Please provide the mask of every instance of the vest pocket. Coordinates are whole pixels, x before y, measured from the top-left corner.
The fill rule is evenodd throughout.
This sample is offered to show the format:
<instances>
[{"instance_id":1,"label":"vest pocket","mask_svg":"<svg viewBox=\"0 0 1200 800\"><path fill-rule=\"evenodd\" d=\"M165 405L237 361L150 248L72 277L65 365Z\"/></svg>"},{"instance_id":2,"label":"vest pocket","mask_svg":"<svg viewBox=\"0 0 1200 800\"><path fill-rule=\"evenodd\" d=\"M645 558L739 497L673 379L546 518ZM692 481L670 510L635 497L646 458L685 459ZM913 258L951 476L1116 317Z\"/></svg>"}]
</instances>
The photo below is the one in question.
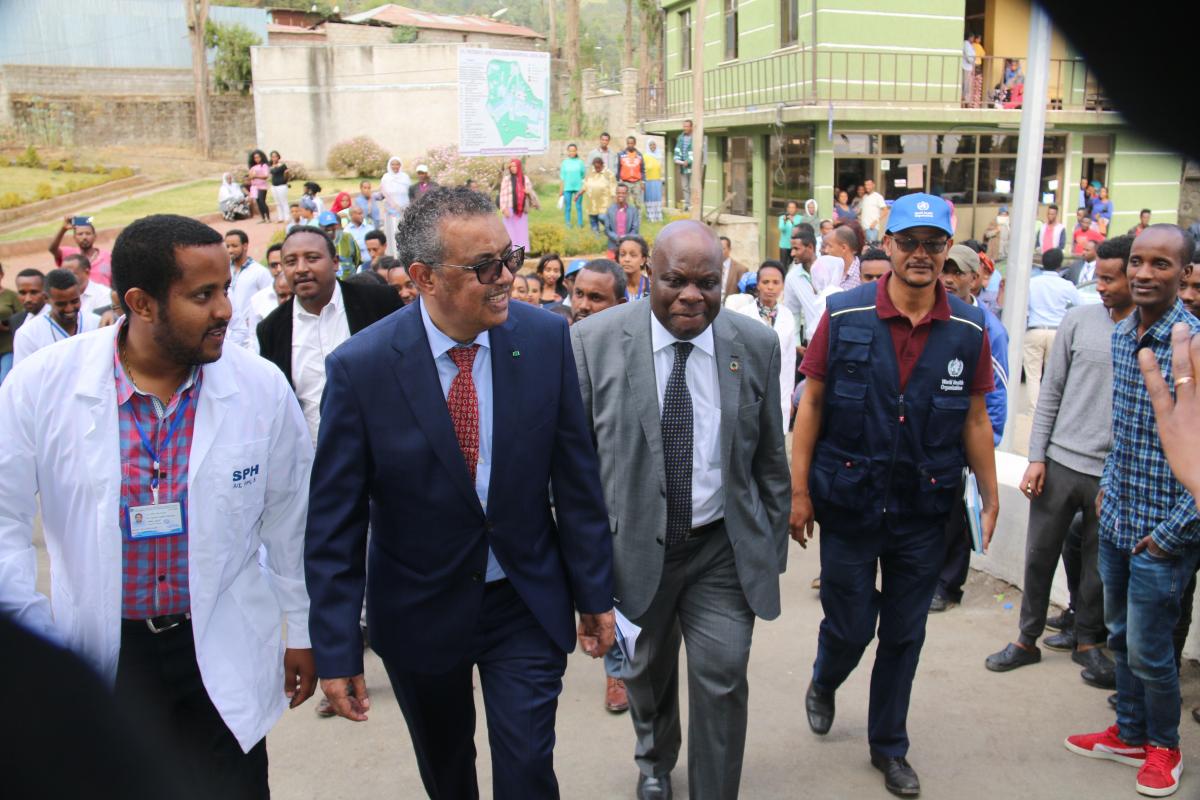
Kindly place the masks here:
<instances>
[{"instance_id":1,"label":"vest pocket","mask_svg":"<svg viewBox=\"0 0 1200 800\"><path fill-rule=\"evenodd\" d=\"M932 397L931 410L925 428L925 443L931 447L947 447L962 443L963 430L970 405L970 397L935 395Z\"/></svg>"},{"instance_id":2,"label":"vest pocket","mask_svg":"<svg viewBox=\"0 0 1200 800\"><path fill-rule=\"evenodd\" d=\"M962 462L956 460L951 462L926 462L918 466L918 493L914 501L917 513L933 515L943 515L948 513L953 507L961 486L963 467Z\"/></svg>"},{"instance_id":3,"label":"vest pocket","mask_svg":"<svg viewBox=\"0 0 1200 800\"><path fill-rule=\"evenodd\" d=\"M816 504L848 509L860 508L863 500L860 492L868 477L869 461L857 458L833 448L818 446L810 470L810 491Z\"/></svg>"},{"instance_id":4,"label":"vest pocket","mask_svg":"<svg viewBox=\"0 0 1200 800\"><path fill-rule=\"evenodd\" d=\"M827 434L842 447L855 447L862 438L864 426L863 422L868 384L849 381L842 379L834 384L829 406L829 411L835 419L827 421L826 428Z\"/></svg>"}]
</instances>

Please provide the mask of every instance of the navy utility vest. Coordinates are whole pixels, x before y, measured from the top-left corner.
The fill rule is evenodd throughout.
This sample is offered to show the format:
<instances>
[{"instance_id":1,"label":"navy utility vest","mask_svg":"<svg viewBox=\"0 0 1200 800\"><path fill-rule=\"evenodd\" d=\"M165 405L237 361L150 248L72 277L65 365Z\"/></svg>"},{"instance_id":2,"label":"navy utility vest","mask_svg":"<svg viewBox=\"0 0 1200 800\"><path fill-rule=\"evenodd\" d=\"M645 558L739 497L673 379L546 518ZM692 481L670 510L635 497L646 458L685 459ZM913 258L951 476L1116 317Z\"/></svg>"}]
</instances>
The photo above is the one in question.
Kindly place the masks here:
<instances>
[{"instance_id":1,"label":"navy utility vest","mask_svg":"<svg viewBox=\"0 0 1200 800\"><path fill-rule=\"evenodd\" d=\"M876 284L865 284L855 289L828 297L829 346L822 425L810 470L810 492L820 526L844 532L881 525L885 518L889 529L897 532L916 531L943 524L956 501L966 460L962 437L970 403L970 390L983 343L985 321L982 312L950 295L950 320L934 320L926 344L902 393L899 387L899 367L888 322L880 319L876 310Z\"/></svg>"}]
</instances>

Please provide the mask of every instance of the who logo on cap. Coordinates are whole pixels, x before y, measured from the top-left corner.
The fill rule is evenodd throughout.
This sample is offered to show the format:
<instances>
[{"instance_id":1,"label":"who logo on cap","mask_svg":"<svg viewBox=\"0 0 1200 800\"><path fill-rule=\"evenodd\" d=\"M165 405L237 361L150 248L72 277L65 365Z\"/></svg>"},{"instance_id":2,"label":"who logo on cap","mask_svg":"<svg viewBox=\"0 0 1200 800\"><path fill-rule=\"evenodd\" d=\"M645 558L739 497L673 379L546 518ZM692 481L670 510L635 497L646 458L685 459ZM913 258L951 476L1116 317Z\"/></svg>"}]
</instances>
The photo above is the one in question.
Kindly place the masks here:
<instances>
[{"instance_id":1,"label":"who logo on cap","mask_svg":"<svg viewBox=\"0 0 1200 800\"><path fill-rule=\"evenodd\" d=\"M903 196L892 203L886 232L893 233L916 227L931 227L940 229L950 236L954 234L950 205L939 196L923 193L914 193Z\"/></svg>"}]
</instances>

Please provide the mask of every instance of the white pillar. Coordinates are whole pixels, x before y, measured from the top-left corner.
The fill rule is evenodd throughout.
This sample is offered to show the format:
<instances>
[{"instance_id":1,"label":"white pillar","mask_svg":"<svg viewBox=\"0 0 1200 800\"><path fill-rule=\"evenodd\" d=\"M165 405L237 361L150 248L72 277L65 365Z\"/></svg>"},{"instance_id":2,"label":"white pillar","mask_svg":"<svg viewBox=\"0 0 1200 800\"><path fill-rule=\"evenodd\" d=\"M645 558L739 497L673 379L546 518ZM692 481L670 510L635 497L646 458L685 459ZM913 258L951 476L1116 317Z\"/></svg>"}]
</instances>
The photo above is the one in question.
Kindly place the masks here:
<instances>
[{"instance_id":1,"label":"white pillar","mask_svg":"<svg viewBox=\"0 0 1200 800\"><path fill-rule=\"evenodd\" d=\"M1035 240L1047 99L1051 32L1050 18L1036 2L1031 4L1028 52L1015 179L1013 188L1012 227L1008 254L1003 321L1010 338L1009 355L1008 417L1001 449L1013 452L1012 440L1022 392L1020 381L1024 334L1027 323L1029 284ZM1070 187L1064 187L1064 198Z\"/></svg>"}]
</instances>

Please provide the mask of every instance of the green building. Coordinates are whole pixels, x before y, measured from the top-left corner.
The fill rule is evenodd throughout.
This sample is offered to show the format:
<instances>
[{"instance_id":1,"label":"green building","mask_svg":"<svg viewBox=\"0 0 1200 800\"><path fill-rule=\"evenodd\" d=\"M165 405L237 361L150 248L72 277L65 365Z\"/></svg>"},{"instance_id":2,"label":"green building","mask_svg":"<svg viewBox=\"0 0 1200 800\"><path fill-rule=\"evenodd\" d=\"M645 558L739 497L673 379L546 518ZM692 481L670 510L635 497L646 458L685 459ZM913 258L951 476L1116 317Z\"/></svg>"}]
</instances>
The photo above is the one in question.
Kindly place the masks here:
<instances>
[{"instance_id":1,"label":"green building","mask_svg":"<svg viewBox=\"0 0 1200 800\"><path fill-rule=\"evenodd\" d=\"M980 238L1001 205L1011 205L1021 110L1016 92L996 99L1007 65L1025 67L1030 9L1026 0L708 0L703 28L704 120L707 157L704 184L704 212L721 209L730 221L756 222L760 258L777 254L775 220L789 200L817 199L821 218L832 218L835 188L852 188L870 177L889 201L916 189L940 194L955 202L959 239ZM1074 218L1081 178L1108 186L1115 210L1110 236L1137 225L1140 209L1150 208L1154 222L1177 221L1184 159L1137 135L1113 109L1086 65L1056 30L1052 42L1039 217L1049 203L1059 204L1064 218ZM696 0L664 0L665 84L640 88L639 117L646 131L667 136L668 152L685 119L691 118ZM964 72L965 34L980 33L986 55ZM678 183L671 180L667 200L674 206Z\"/></svg>"}]
</instances>

